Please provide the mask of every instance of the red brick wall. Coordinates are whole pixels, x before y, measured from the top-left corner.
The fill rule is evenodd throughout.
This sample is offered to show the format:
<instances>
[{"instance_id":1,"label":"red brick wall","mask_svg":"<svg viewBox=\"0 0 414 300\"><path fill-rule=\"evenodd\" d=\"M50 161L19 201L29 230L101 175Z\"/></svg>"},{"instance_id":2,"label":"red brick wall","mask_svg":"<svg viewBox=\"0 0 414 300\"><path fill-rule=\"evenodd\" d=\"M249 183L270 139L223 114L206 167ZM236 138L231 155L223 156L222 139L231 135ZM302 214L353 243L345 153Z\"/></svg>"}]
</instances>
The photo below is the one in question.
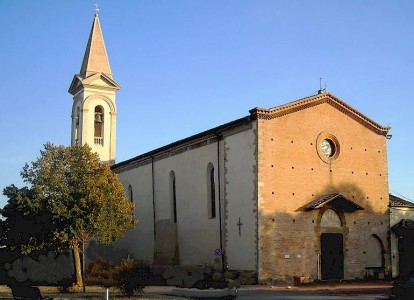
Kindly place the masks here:
<instances>
[{"instance_id":1,"label":"red brick wall","mask_svg":"<svg viewBox=\"0 0 414 300\"><path fill-rule=\"evenodd\" d=\"M304 212L300 208L323 195L332 192L338 192L366 209L345 215L344 233L345 278L363 277L364 273L364 246L372 234L378 234L387 250L388 200L388 176L386 139L327 103L319 105L269 120L258 119L258 129L259 225L259 279L274 278L288 278L301 275L317 278L317 254L319 250L318 211ZM317 140L321 132L332 134L338 139L341 154L331 163L326 163L319 157ZM389 269L389 259L386 257L386 265Z\"/></svg>"}]
</instances>

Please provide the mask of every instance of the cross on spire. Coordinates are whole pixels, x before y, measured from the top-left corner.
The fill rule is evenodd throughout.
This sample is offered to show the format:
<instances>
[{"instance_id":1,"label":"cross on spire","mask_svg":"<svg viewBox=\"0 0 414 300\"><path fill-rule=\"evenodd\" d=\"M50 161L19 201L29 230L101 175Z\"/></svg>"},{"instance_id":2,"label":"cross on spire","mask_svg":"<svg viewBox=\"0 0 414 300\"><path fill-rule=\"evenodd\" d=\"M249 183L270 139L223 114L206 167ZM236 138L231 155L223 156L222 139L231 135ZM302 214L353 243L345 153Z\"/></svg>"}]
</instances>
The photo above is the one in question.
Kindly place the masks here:
<instances>
[{"instance_id":1,"label":"cross on spire","mask_svg":"<svg viewBox=\"0 0 414 300\"><path fill-rule=\"evenodd\" d=\"M95 15L98 16L99 12L100 11L98 7L99 5L97 2L93 5L95 5Z\"/></svg>"},{"instance_id":2,"label":"cross on spire","mask_svg":"<svg viewBox=\"0 0 414 300\"><path fill-rule=\"evenodd\" d=\"M322 78L320 78L320 87L318 91L318 94L321 94L326 92L326 82L325 83L325 87L323 90L322 87Z\"/></svg>"}]
</instances>

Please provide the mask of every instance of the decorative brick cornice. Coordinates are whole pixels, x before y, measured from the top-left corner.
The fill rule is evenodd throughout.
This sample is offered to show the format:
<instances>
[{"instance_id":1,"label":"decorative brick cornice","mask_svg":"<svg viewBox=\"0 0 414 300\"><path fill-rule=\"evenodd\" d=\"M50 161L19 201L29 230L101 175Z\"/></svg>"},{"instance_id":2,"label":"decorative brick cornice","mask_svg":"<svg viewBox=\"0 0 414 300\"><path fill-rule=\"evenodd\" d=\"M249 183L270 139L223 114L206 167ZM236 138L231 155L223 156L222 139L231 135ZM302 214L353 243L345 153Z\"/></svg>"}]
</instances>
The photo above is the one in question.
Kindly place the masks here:
<instances>
[{"instance_id":1,"label":"decorative brick cornice","mask_svg":"<svg viewBox=\"0 0 414 300\"><path fill-rule=\"evenodd\" d=\"M391 128L389 127L384 127L372 120L330 93L322 93L302 99L269 109L261 108L257 107L250 110L250 114L257 117L259 119L268 120L280 117L292 113L325 103L329 104L369 129L380 135L386 135Z\"/></svg>"}]
</instances>

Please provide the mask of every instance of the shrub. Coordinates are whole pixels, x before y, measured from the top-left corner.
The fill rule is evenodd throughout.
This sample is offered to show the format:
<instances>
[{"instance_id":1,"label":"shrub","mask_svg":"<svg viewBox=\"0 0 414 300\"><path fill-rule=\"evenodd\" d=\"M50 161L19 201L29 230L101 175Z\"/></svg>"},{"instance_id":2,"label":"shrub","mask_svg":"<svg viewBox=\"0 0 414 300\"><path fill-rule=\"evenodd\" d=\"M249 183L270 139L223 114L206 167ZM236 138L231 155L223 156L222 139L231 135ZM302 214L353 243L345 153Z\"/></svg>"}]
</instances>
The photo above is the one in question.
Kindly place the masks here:
<instances>
[{"instance_id":1,"label":"shrub","mask_svg":"<svg viewBox=\"0 0 414 300\"><path fill-rule=\"evenodd\" d=\"M228 270L224 272L224 278L229 280L233 280L236 279L236 278L238 274L237 274L234 272L228 271Z\"/></svg>"},{"instance_id":2,"label":"shrub","mask_svg":"<svg viewBox=\"0 0 414 300\"><path fill-rule=\"evenodd\" d=\"M213 272L211 276L212 281L219 281L223 278L222 273L218 272Z\"/></svg>"},{"instance_id":3,"label":"shrub","mask_svg":"<svg viewBox=\"0 0 414 300\"><path fill-rule=\"evenodd\" d=\"M143 261L138 262L129 258L124 260L118 265L111 261L104 259L98 259L87 266L87 275L85 282L89 285L100 285L104 287L116 287L126 296L130 297L136 292L141 293L147 282L150 269L147 263Z\"/></svg>"},{"instance_id":4,"label":"shrub","mask_svg":"<svg viewBox=\"0 0 414 300\"><path fill-rule=\"evenodd\" d=\"M73 284L73 280L72 277L66 277L57 282L57 287L59 292L62 293L68 293L70 288L71 288Z\"/></svg>"},{"instance_id":5,"label":"shrub","mask_svg":"<svg viewBox=\"0 0 414 300\"><path fill-rule=\"evenodd\" d=\"M86 272L87 275L84 282L88 285L100 285L104 287L109 287L117 285L115 279L116 269L115 264L111 261L104 259L97 259L97 260L88 264Z\"/></svg>"},{"instance_id":6,"label":"shrub","mask_svg":"<svg viewBox=\"0 0 414 300\"><path fill-rule=\"evenodd\" d=\"M135 291L141 293L144 287L149 274L149 267L147 263L143 261L138 262L132 259L128 259L123 260L120 265L116 267L115 280L116 286L124 295L129 297L133 295Z\"/></svg>"}]
</instances>

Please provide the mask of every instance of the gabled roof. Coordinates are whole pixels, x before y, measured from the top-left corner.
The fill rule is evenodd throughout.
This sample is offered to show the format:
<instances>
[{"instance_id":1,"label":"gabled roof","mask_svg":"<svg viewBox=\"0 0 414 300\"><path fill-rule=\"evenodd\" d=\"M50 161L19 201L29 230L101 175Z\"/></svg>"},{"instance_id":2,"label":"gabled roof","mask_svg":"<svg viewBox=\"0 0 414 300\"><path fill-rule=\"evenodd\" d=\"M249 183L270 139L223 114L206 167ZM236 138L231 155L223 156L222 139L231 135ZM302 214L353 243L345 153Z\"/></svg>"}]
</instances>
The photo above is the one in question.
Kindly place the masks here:
<instances>
[{"instance_id":1,"label":"gabled roof","mask_svg":"<svg viewBox=\"0 0 414 300\"><path fill-rule=\"evenodd\" d=\"M361 113L349 105L330 93L319 93L319 94L300 99L283 105L268 109L257 107L249 111L253 115L257 115L257 119L271 119L283 116L301 110L325 103L328 103L339 110L358 122L376 133L385 136L391 128L389 127L384 127L374 121Z\"/></svg>"},{"instance_id":2,"label":"gabled roof","mask_svg":"<svg viewBox=\"0 0 414 300\"><path fill-rule=\"evenodd\" d=\"M97 72L101 72L105 74L112 79L112 74L108 58L104 41L101 29L99 18L96 13L94 19L88 41L79 75L84 78L88 77L92 74Z\"/></svg>"},{"instance_id":3,"label":"gabled roof","mask_svg":"<svg viewBox=\"0 0 414 300\"><path fill-rule=\"evenodd\" d=\"M402 235L406 232L409 231L411 232L414 231L414 221L410 219L402 219L402 220L390 228L397 234Z\"/></svg>"},{"instance_id":4,"label":"gabled roof","mask_svg":"<svg viewBox=\"0 0 414 300\"><path fill-rule=\"evenodd\" d=\"M358 210L363 210L364 208L348 199L342 195L338 193L330 193L332 194L327 194L312 202L305 206L305 210L310 210L319 209L323 207L324 205L329 204L333 207L336 208L341 209L348 212L352 212Z\"/></svg>"},{"instance_id":5,"label":"gabled roof","mask_svg":"<svg viewBox=\"0 0 414 300\"><path fill-rule=\"evenodd\" d=\"M403 199L394 195L390 194L389 197L389 206L392 207L399 207L414 208L414 203L411 202Z\"/></svg>"},{"instance_id":6,"label":"gabled roof","mask_svg":"<svg viewBox=\"0 0 414 300\"><path fill-rule=\"evenodd\" d=\"M75 75L73 79L69 88L68 92L74 95L78 92L80 88L85 87L99 87L100 89L109 90L117 90L121 88L121 86L115 81L110 77L103 73L98 72L100 73L95 73L86 78L82 78L81 76L77 75ZM100 80L105 83L105 86L95 84L94 83L99 80Z\"/></svg>"}]
</instances>

